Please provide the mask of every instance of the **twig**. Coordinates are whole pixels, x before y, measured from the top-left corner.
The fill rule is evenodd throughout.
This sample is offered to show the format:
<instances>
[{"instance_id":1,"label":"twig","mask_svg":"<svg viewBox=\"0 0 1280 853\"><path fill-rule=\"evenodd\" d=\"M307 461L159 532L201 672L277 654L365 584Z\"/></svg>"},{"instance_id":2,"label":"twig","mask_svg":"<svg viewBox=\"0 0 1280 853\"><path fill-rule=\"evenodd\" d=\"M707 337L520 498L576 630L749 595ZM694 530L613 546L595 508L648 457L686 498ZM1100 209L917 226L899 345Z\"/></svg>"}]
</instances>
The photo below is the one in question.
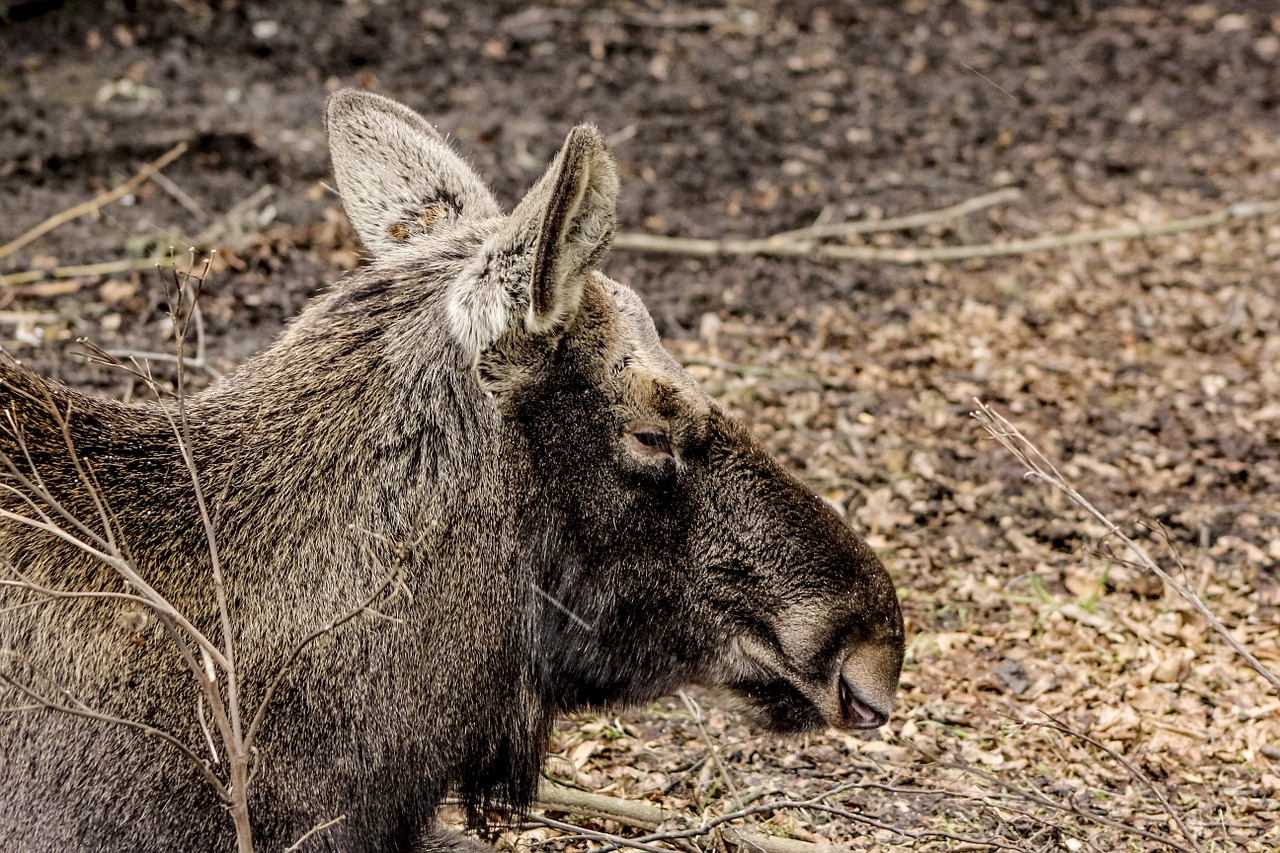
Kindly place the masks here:
<instances>
[{"instance_id":1,"label":"twig","mask_svg":"<svg viewBox=\"0 0 1280 853\"><path fill-rule=\"evenodd\" d=\"M998 243L927 248L885 248L820 244L815 242L791 239L780 242L771 237L756 239L699 239L637 233L619 233L611 244L616 248L659 253L700 256L736 255L797 256L906 265L945 261L1012 256L1075 246L1134 240L1208 228L1234 221L1255 218L1280 211L1280 199L1264 202L1235 204L1208 214L1151 225L1131 224L1108 229L1086 231Z\"/></svg>"},{"instance_id":2,"label":"twig","mask_svg":"<svg viewBox=\"0 0 1280 853\"><path fill-rule=\"evenodd\" d=\"M611 819L636 828L652 831L657 829L669 816L663 809L653 804L632 800L627 800L579 790L543 780L539 789L536 806L544 809L549 808L602 819Z\"/></svg>"},{"instance_id":3,"label":"twig","mask_svg":"<svg viewBox=\"0 0 1280 853\"><path fill-rule=\"evenodd\" d=\"M612 834L589 829L555 820L541 815L531 814L524 818L529 821L539 823L548 827L574 833L582 837L608 842L616 847L624 847L641 850L647 853L671 853L667 850L644 842L636 841Z\"/></svg>"},{"instance_id":4,"label":"twig","mask_svg":"<svg viewBox=\"0 0 1280 853\"><path fill-rule=\"evenodd\" d=\"M853 222L817 224L804 228L777 233L765 239L779 243L843 237L858 234L881 233L914 229L962 217L974 212L999 204L1018 200L1023 193L1017 187L1004 187L996 191L971 198L957 204L935 210L880 220L861 220Z\"/></svg>"},{"instance_id":5,"label":"twig","mask_svg":"<svg viewBox=\"0 0 1280 853\"><path fill-rule=\"evenodd\" d=\"M61 279L102 276L125 272L138 271L158 267L161 261L153 257L147 258L130 258L84 265L74 265L60 266L49 269L31 269L0 275L0 288L50 279Z\"/></svg>"},{"instance_id":6,"label":"twig","mask_svg":"<svg viewBox=\"0 0 1280 853\"><path fill-rule=\"evenodd\" d=\"M221 635L221 649L183 617L170 602L144 581L115 530L115 519L91 461L81 459L73 440L71 402L61 407L47 386L40 384L38 393L9 389L43 408L60 434L77 482L82 484L104 529L96 533L52 493L40 474L13 408L6 410L7 427L29 472L24 472L10 453L0 452L0 462L12 482L0 482L0 493L13 497L30 516L0 506L0 517L56 537L110 568L131 586L132 600L147 607L157 617L198 683L197 717L204 740L218 762L217 751L202 700L207 700L218 739L226 754L227 778L225 782L189 747L160 730L137 721L99 714L75 699L59 685L53 685L71 701L65 704L45 697L5 672L0 677L50 710L133 727L178 747L213 783L235 825L237 851L252 853L253 845L248 796L251 759L255 757L244 736L233 629L213 523L197 467L185 399L184 342L193 321L183 296L195 299L210 267L207 261L197 275L194 256L186 272L173 271L174 292L168 294L177 344L178 370L176 408L161 403L158 407L174 436L177 449L186 468L205 537ZM134 372L160 397L159 386L145 365ZM32 591L59 597L60 591L27 584ZM21 580L28 580L16 566L8 569ZM94 598L78 591L64 597Z\"/></svg>"},{"instance_id":7,"label":"twig","mask_svg":"<svg viewBox=\"0 0 1280 853\"><path fill-rule=\"evenodd\" d=\"M1033 786L1028 790L1007 781L994 774L976 767L962 759L953 758L951 763L942 765L976 776L1024 801L1086 820L1092 823L1135 835L1164 845L1181 853L1195 853L1171 837L1145 829L1105 815L1085 811L1069 799L1065 804L1053 799Z\"/></svg>"},{"instance_id":8,"label":"twig","mask_svg":"<svg viewBox=\"0 0 1280 853\"><path fill-rule=\"evenodd\" d=\"M584 792L544 781L539 790L537 805L615 821L648 830L652 833L639 839L608 839L613 844L647 850L652 842L697 838L722 828L726 839L738 846L767 853L817 853L834 850L834 846L768 835L750 830L727 828L726 824L753 816L789 809L810 809L827 812L851 821L887 830L911 839L940 838L987 847L1017 851L1023 849L997 841L931 830L913 831L839 807L825 805L823 801L853 786L844 785L808 800L786 800L769 802L749 807L711 819L701 826L687 830L657 831L669 816L662 809L653 805ZM569 831L592 832L569 824L560 824L557 828L568 827Z\"/></svg>"},{"instance_id":9,"label":"twig","mask_svg":"<svg viewBox=\"0 0 1280 853\"><path fill-rule=\"evenodd\" d=\"M768 804L776 809L791 808L807 808L843 817L848 820L886 830L917 841L932 838L940 838L979 846L1022 852L1024 848L989 839L961 835L944 831L932 830L913 831L842 808L809 801L785 801Z\"/></svg>"},{"instance_id":10,"label":"twig","mask_svg":"<svg viewBox=\"0 0 1280 853\"><path fill-rule=\"evenodd\" d=\"M1086 734L1073 730L1052 714L1041 710L1050 722L1044 723L1029 721L1028 725L1049 728L1084 741L1105 752L1124 767L1132 775L1146 786L1157 797L1165 811L1173 821L1196 853L1203 853L1203 849L1195 836L1181 818L1158 786L1138 768L1114 750Z\"/></svg>"},{"instance_id":11,"label":"twig","mask_svg":"<svg viewBox=\"0 0 1280 853\"><path fill-rule=\"evenodd\" d=\"M961 62L960 65L985 81L1012 100L1016 103L1019 101L1017 97L1000 86L988 77L966 63Z\"/></svg>"},{"instance_id":12,"label":"twig","mask_svg":"<svg viewBox=\"0 0 1280 853\"><path fill-rule=\"evenodd\" d=\"M987 793L981 796L969 795L957 795L976 802L998 813L1002 812L1014 814L1031 820L1041 825L1047 830L1074 838L1097 853L1104 853L1083 832L1049 819L1044 815L1027 808L1020 808L1010 805L1008 801L1015 798L1008 795L999 795Z\"/></svg>"},{"instance_id":13,"label":"twig","mask_svg":"<svg viewBox=\"0 0 1280 853\"><path fill-rule=\"evenodd\" d=\"M163 189L181 205L195 216L200 221L207 221L209 217L208 213L187 193L175 182L160 172L155 172L152 176L153 182Z\"/></svg>"},{"instance_id":14,"label":"twig","mask_svg":"<svg viewBox=\"0 0 1280 853\"><path fill-rule=\"evenodd\" d=\"M196 298L209 270L210 258L206 257L201 273L194 276L195 253L193 249L189 268L180 281L177 269L173 267L173 293L168 296L174 330L177 360L177 418L169 407L162 405L161 410L176 440L178 449L188 473L204 536L223 647L223 686L226 693L225 712L216 718L223 729L222 740L228 754L230 788L236 795L228 809L236 828L237 848L240 853L251 853L253 845L248 796L248 782L250 755L249 745L245 740L243 719L240 708L240 683L236 660L235 638L219 547L212 517L208 507L195 458L186 402L185 363L185 340L187 329L182 313L188 283L195 278L196 286L192 298Z\"/></svg>"},{"instance_id":15,"label":"twig","mask_svg":"<svg viewBox=\"0 0 1280 853\"><path fill-rule=\"evenodd\" d=\"M713 368L748 377L759 377L771 380L782 380L815 384L834 390L856 390L850 381L832 378L813 371L789 367L745 364L712 357L684 356L680 361L686 366L693 365Z\"/></svg>"},{"instance_id":16,"label":"twig","mask_svg":"<svg viewBox=\"0 0 1280 853\"><path fill-rule=\"evenodd\" d=\"M85 214L95 213L103 207L130 193L184 153L188 147L186 142L180 142L163 155L145 166L131 178L116 188L65 210L47 219L0 248L0 259L4 258L48 232Z\"/></svg>"},{"instance_id":17,"label":"twig","mask_svg":"<svg viewBox=\"0 0 1280 853\"><path fill-rule=\"evenodd\" d=\"M235 229L237 221L243 217L247 212L256 208L268 199L277 189L271 184L265 184L235 204L194 237L191 245L196 248L206 247L219 242L229 232Z\"/></svg>"},{"instance_id":18,"label":"twig","mask_svg":"<svg viewBox=\"0 0 1280 853\"><path fill-rule=\"evenodd\" d=\"M61 322L66 318L56 312L40 311L10 311L0 310L0 323L7 323L20 324L24 323L37 324L47 324Z\"/></svg>"},{"instance_id":19,"label":"twig","mask_svg":"<svg viewBox=\"0 0 1280 853\"><path fill-rule=\"evenodd\" d=\"M0 680L27 696L42 710L53 711L89 720L132 728L168 743L192 761L223 800L230 802L230 792L209 768L208 764L198 756L185 744L171 733L142 722L95 711L73 696L60 686L55 684L55 688L65 696L70 704L55 701L44 696L9 673L0 671ZM20 711L36 710L28 706L5 710ZM7 652L11 656L17 657L13 652Z\"/></svg>"},{"instance_id":20,"label":"twig","mask_svg":"<svg viewBox=\"0 0 1280 853\"><path fill-rule=\"evenodd\" d=\"M296 853L307 839L324 830L341 822L347 818L345 814L331 819L312 828L302 835L292 844L283 851L283 853Z\"/></svg>"},{"instance_id":21,"label":"twig","mask_svg":"<svg viewBox=\"0 0 1280 853\"><path fill-rule=\"evenodd\" d=\"M613 12L606 10L583 10L533 7L502 19L499 25L504 32L518 32L527 28L540 26L544 23L581 24L600 24L633 27L649 27L661 29L694 29L717 26L740 17L732 12L717 9L681 11L668 10L655 14Z\"/></svg>"},{"instance_id":22,"label":"twig","mask_svg":"<svg viewBox=\"0 0 1280 853\"><path fill-rule=\"evenodd\" d=\"M979 421L987 432L1029 469L1027 476L1038 478L1065 494L1070 500L1097 520L1135 555L1139 564L1157 576L1186 600L1235 651L1280 694L1280 677L1259 661L1225 626L1212 612L1195 592L1176 580L1159 566L1142 547L1130 538L1103 513L1071 486L1057 469L1036 446L1005 418L980 400L974 399L978 409L971 415Z\"/></svg>"},{"instance_id":23,"label":"twig","mask_svg":"<svg viewBox=\"0 0 1280 853\"><path fill-rule=\"evenodd\" d=\"M23 573L11 564L5 563L2 568L13 574L18 580L0 579L0 587L17 589L37 595L40 598L7 608L0 609L0 613L19 608L47 602L67 600L73 601L78 600L120 602L145 606L153 610L156 604L149 599L132 593L95 590L68 590L50 587L41 584ZM13 520L5 516L0 514L0 519Z\"/></svg>"},{"instance_id":24,"label":"twig","mask_svg":"<svg viewBox=\"0 0 1280 853\"><path fill-rule=\"evenodd\" d=\"M42 521L6 510L0 510L0 519L11 521L48 533L78 548L84 553L114 570L140 592L139 596L159 617L172 620L193 637L203 649L208 641L170 603L139 576L133 566L117 553L108 553L80 540L51 521ZM211 645L206 650L222 665L221 653ZM64 597L88 597L83 594L69 593Z\"/></svg>"},{"instance_id":25,"label":"twig","mask_svg":"<svg viewBox=\"0 0 1280 853\"><path fill-rule=\"evenodd\" d=\"M680 690L678 695L685 707L689 711L712 760L715 764L729 791L735 804L740 810L744 806L741 794L730 773L721 758L719 750L709 734L703 723L699 707L687 694L684 690Z\"/></svg>"},{"instance_id":26,"label":"twig","mask_svg":"<svg viewBox=\"0 0 1280 853\"><path fill-rule=\"evenodd\" d=\"M5 412L12 433L31 475L27 477L8 454L0 454L0 461L17 483L30 493L23 492L8 482L0 485L5 491L15 495L37 518L15 515L13 520L38 529L46 527L48 532L77 546L91 556L95 556L111 567L135 589L158 618L167 636L174 642L182 657L203 691L210 694L211 705L218 709L220 698L211 681L195 659L187 638L199 645L206 662L211 655L220 659L217 649L161 596L142 581L128 555L124 543L118 541L114 531L113 515L109 510L94 472L79 459L70 430L71 405L63 413L46 386L39 397L21 394L44 408L59 427L62 439L80 480L86 484L105 531L102 535L97 534L65 507L50 491L42 478L29 450L21 424L17 422L12 408ZM88 541L83 541L62 528L41 505L41 501ZM26 576L11 565L10 570L21 579ZM0 511L4 515L12 514L7 509Z\"/></svg>"},{"instance_id":27,"label":"twig","mask_svg":"<svg viewBox=\"0 0 1280 853\"><path fill-rule=\"evenodd\" d=\"M306 648L321 637L331 633L370 608L373 603L400 579L402 567L399 559L384 577L381 583L360 603L326 623L316 628L294 645L268 686L246 731L245 742L248 747L252 748L257 734L264 721L267 710L276 692L300 655Z\"/></svg>"},{"instance_id":28,"label":"twig","mask_svg":"<svg viewBox=\"0 0 1280 853\"><path fill-rule=\"evenodd\" d=\"M49 491L32 458L21 426L16 420L12 409L6 411L12 433L32 476L26 476L8 454L0 454L0 461L25 492L8 483L0 484L1 488L18 498L36 517L29 517L0 508L0 517L43 530L74 545L113 569L133 587L159 620L166 634L175 644L181 656L217 714L223 713L221 698L210 674L195 660L188 638L198 646L207 666L211 657L221 661L221 653L165 599L142 580L114 533L112 518L95 475L79 458L70 431L71 406L63 413L47 388L42 388L43 395L27 398L43 406L58 426L79 480L86 484L104 528L104 534L99 535L73 514ZM58 524L40 502L60 517L87 541L83 541ZM25 577L15 566L9 569L20 578Z\"/></svg>"},{"instance_id":29,"label":"twig","mask_svg":"<svg viewBox=\"0 0 1280 853\"><path fill-rule=\"evenodd\" d=\"M159 352L140 351L120 349L104 350L111 358L176 363L178 359L176 355ZM199 357L187 357L183 359L185 366L205 373L212 379L216 380L222 378L222 373Z\"/></svg>"},{"instance_id":30,"label":"twig","mask_svg":"<svg viewBox=\"0 0 1280 853\"><path fill-rule=\"evenodd\" d=\"M76 278L86 278L152 269L161 266L164 261L162 256L155 254L145 258L129 258L84 265L68 265L45 269L32 269L22 270L0 276L0 288L41 281ZM193 247L207 246L216 243L234 227L233 223L244 215L246 211L269 197L276 189L270 185L264 185L235 205L190 241Z\"/></svg>"}]
</instances>

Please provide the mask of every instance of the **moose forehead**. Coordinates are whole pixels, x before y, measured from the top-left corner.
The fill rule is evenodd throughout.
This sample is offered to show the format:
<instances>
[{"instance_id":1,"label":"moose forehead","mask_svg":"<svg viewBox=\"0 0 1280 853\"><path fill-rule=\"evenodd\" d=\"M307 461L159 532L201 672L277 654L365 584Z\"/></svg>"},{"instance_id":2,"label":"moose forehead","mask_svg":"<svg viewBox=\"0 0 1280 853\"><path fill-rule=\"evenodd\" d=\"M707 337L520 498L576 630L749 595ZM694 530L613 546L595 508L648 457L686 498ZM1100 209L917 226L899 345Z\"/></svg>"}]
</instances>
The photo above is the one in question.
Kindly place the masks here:
<instances>
[{"instance_id":1,"label":"moose forehead","mask_svg":"<svg viewBox=\"0 0 1280 853\"><path fill-rule=\"evenodd\" d=\"M672 428L705 423L714 406L709 396L664 348L647 308L632 289L594 270L584 273L583 311L565 332L570 339L577 338L577 351L586 353L601 384L613 388L616 402L625 421L658 420ZM433 315L432 304L444 311L427 325L441 324L443 328L425 329L420 322L409 321L411 335L442 335L447 338L459 335L454 307L464 301L474 307L478 296L503 303L505 309L523 310L528 298L518 290L492 282L485 244L503 223L501 217L482 220L442 222L429 241L418 242L411 253L392 253L376 260L368 273L351 284L345 302L363 303L366 311L370 297L403 305L416 302ZM484 383L492 390L510 387L509 382L526 373L518 369L501 381Z\"/></svg>"},{"instance_id":2,"label":"moose forehead","mask_svg":"<svg viewBox=\"0 0 1280 853\"><path fill-rule=\"evenodd\" d=\"M650 315L634 291L597 273L593 278L601 287L612 322L606 321L607 339L604 366L618 378L620 404L633 418L654 417L668 421L686 420L698 423L705 421L711 410L711 400L697 383L662 346Z\"/></svg>"}]
</instances>

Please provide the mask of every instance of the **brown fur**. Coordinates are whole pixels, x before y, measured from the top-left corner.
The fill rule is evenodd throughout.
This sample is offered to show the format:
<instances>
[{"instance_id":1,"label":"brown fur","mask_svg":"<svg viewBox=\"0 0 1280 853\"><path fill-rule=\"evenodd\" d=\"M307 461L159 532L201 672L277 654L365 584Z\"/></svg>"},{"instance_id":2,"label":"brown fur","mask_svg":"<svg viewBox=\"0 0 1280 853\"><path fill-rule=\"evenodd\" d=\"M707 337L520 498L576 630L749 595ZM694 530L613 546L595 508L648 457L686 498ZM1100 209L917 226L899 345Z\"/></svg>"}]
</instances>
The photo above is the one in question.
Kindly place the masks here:
<instances>
[{"instance_id":1,"label":"brown fur","mask_svg":"<svg viewBox=\"0 0 1280 853\"><path fill-rule=\"evenodd\" d=\"M401 566L402 591L380 607L392 620L363 615L307 648L270 709L250 808L261 849L280 849L320 822L345 814L308 848L350 851L435 850L472 844L432 829L433 811L450 788L473 804L526 804L534 794L549 725L556 715L590 707L647 701L690 682L726 689L772 729L879 725L893 706L904 632L893 584L865 543L716 406L663 350L636 295L597 271L615 222L617 172L595 129L575 127L547 174L507 218L475 175L419 116L387 99L348 90L333 96L328 115L335 169L348 213L377 260L315 301L272 347L187 404L192 448L216 523L247 707L252 708L293 643L364 598L394 566ZM173 748L136 731L44 711L0 713L0 849L8 851L229 850L230 822L207 783ZM7 361L0 364L0 406L13 417L0 432L0 448L27 470L13 424L22 431L33 467L66 506L92 526L99 516L45 401L68 413L76 453L89 466L139 572L210 636L218 636L208 554L189 478L161 408L90 399ZM195 684L155 618L136 608L80 599L7 609L34 596L0 587L0 672L48 692L57 684L90 707L163 727L202 752ZM0 527L0 559L33 579L64 590L125 590L116 574L49 536L10 523ZM0 680L0 708L28 704Z\"/></svg>"}]
</instances>

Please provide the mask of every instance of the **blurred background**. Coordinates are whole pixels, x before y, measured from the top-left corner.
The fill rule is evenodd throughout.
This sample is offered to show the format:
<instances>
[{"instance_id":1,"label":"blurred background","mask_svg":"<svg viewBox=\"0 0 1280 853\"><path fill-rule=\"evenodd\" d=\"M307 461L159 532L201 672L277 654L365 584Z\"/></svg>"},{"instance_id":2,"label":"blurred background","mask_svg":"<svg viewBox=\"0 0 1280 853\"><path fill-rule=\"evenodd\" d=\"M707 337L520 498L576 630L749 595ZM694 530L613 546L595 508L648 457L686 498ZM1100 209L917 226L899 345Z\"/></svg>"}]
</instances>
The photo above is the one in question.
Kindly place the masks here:
<instances>
[{"instance_id":1,"label":"blurred background","mask_svg":"<svg viewBox=\"0 0 1280 853\"><path fill-rule=\"evenodd\" d=\"M826 238L821 245L884 250L991 244L1016 247L1003 257L850 259L617 248L605 269L643 295L669 346L702 382L871 539L899 583L912 639L900 710L888 728L865 738L835 736L777 744L707 697L684 701L564 725L547 772L591 790L706 815L738 809L744 798L810 797L847 784L831 801L883 824L788 808L754 822L793 839L871 849L931 832L1022 849L1274 849L1280 817L1280 702L1174 594L1114 554L1104 528L1034 481L967 416L977 396L1003 410L1084 493L1181 577L1263 661L1280 667L1280 218L1280 195L1280 9L1272 2L1122 4L1095 0L840 2L237 2L0 2L0 242L106 192L181 145L161 172L109 204L0 254L0 345L50 376L115 397L131 393L128 378L76 357L78 336L127 352L173 351L164 290L151 266L173 248L218 249L203 295L205 382L266 345L310 297L363 257L332 188L322 117L326 94L343 85L367 88L409 103L448 135L509 207L540 174L574 122L600 125L622 167L622 231L690 238L759 238L807 226L892 220L976 200L973 209ZM1127 240L1020 250L1018 241L1119 227L1149 229ZM1082 734L1118 753L1167 794L1185 833L1142 780ZM543 828L502 843L581 847ZM915 837L917 849L961 849L954 837ZM1218 213L1210 220L1157 237L1158 225ZM1076 735L1026 725L1054 712Z\"/></svg>"}]
</instances>

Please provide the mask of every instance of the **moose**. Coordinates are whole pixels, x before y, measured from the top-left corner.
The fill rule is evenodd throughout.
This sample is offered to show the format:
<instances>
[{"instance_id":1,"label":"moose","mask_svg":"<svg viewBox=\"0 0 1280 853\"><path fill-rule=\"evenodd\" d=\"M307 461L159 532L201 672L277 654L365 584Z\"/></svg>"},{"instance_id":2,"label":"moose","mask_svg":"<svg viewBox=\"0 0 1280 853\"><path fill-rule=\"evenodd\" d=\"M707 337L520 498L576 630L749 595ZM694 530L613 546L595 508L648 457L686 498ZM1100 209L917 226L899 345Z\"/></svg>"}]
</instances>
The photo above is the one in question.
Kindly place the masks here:
<instances>
[{"instance_id":1,"label":"moose","mask_svg":"<svg viewBox=\"0 0 1280 853\"><path fill-rule=\"evenodd\" d=\"M484 844L438 824L435 811L451 791L476 815L532 803L552 724L560 714L650 701L690 684L728 695L767 730L871 729L887 722L905 651L902 615L891 578L864 540L699 387L665 350L638 295L599 271L617 223L618 170L596 127L574 126L548 169L509 216L455 150L414 110L373 93L345 89L331 96L325 116L341 202L373 261L314 299L269 348L202 392L128 404L78 393L5 357L0 371L0 792L0 849L7 851L221 851L233 848L229 810L208 780L223 772L210 702L233 703L226 680L201 693L201 671L215 672L215 652L183 642L184 626L234 646L235 698L243 709L269 704L252 751L251 775L237 778L258 848L369 851L489 850Z\"/></svg>"}]
</instances>

